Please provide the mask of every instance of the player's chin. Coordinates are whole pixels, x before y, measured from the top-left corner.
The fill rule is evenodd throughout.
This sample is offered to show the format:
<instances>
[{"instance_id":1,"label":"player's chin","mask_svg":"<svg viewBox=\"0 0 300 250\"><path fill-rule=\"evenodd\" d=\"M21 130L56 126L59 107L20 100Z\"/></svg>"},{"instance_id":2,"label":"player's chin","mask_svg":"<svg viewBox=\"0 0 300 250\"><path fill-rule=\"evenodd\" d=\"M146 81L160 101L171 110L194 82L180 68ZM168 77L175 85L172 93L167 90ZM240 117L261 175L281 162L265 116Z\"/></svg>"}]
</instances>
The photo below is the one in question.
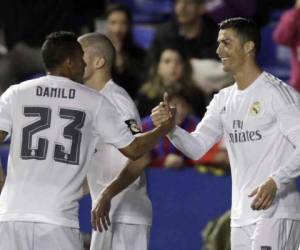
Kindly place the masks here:
<instances>
[{"instance_id":1,"label":"player's chin","mask_svg":"<svg viewBox=\"0 0 300 250\"><path fill-rule=\"evenodd\" d=\"M223 66L222 65L222 70L225 72L229 72L229 69L226 65L222 64Z\"/></svg>"}]
</instances>

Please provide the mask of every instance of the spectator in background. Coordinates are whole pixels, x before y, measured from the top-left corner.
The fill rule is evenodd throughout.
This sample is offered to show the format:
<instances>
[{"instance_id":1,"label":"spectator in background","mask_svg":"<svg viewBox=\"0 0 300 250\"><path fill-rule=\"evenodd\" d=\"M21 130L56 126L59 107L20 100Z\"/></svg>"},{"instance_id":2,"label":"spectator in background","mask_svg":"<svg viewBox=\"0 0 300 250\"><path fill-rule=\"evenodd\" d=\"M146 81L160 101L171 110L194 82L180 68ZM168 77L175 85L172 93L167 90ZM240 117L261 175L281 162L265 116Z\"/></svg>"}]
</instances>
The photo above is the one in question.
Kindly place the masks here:
<instances>
[{"instance_id":1,"label":"spectator in background","mask_svg":"<svg viewBox=\"0 0 300 250\"><path fill-rule=\"evenodd\" d=\"M205 11L205 5L204 0L175 0L174 10L175 14L175 18L160 27L155 36L148 54L149 65L153 64L153 56L160 53L166 43L174 42L183 48L189 58L196 58L200 59L209 58L217 59L216 52L217 45L216 41L218 29L214 22L211 19L204 15Z\"/></svg>"},{"instance_id":2,"label":"spectator in background","mask_svg":"<svg viewBox=\"0 0 300 250\"><path fill-rule=\"evenodd\" d=\"M150 155L150 159L149 166L154 167L176 168L180 168L186 166L193 166L201 164L214 165L220 166L224 167L224 168L228 166L228 160L227 155L224 151L220 144L216 144L211 150L200 159L195 161L187 157L172 145L166 137L161 139L159 143L151 150ZM200 121L200 118L194 115L193 114L193 110L190 104L188 99L183 92L178 92L170 96L171 105L176 106L177 109L176 124L187 131L190 132L194 131L197 125ZM154 124L153 124L150 116L146 116L142 121L143 131L148 131L154 128Z\"/></svg>"},{"instance_id":3,"label":"spectator in background","mask_svg":"<svg viewBox=\"0 0 300 250\"><path fill-rule=\"evenodd\" d=\"M136 100L138 109L140 113L141 117L148 115L155 106L162 100L164 91L171 94L179 91L180 90L188 97L192 107L196 114L201 117L204 115L206 106L205 95L200 90L196 88L192 78L192 69L184 50L175 44L165 45L155 59L155 62L152 67L149 81L144 84L139 91Z\"/></svg>"},{"instance_id":4,"label":"spectator in background","mask_svg":"<svg viewBox=\"0 0 300 250\"><path fill-rule=\"evenodd\" d=\"M291 76L290 81L296 90L300 92L300 21L299 23L300 17L300 0L296 0L294 8L290 9L283 13L279 22L278 23L273 35L275 41L280 44L290 47L292 52L291 65Z\"/></svg>"},{"instance_id":5,"label":"spectator in background","mask_svg":"<svg viewBox=\"0 0 300 250\"><path fill-rule=\"evenodd\" d=\"M125 88L130 95L134 98L137 91L139 87L139 84L143 81L142 77L144 76L144 63L145 51L141 48L137 46L133 40L132 33L132 16L130 10L124 5L117 3L118 4L113 4L108 7L106 16L107 28L107 35L111 40L116 49L117 53L116 60L113 71L113 77L116 83Z\"/></svg>"},{"instance_id":6,"label":"spectator in background","mask_svg":"<svg viewBox=\"0 0 300 250\"><path fill-rule=\"evenodd\" d=\"M251 17L255 14L256 8L256 1L252 0L251 1L247 0L206 0L205 2L205 6L207 14L217 23L221 22L225 19L238 16L247 17Z\"/></svg>"}]
</instances>

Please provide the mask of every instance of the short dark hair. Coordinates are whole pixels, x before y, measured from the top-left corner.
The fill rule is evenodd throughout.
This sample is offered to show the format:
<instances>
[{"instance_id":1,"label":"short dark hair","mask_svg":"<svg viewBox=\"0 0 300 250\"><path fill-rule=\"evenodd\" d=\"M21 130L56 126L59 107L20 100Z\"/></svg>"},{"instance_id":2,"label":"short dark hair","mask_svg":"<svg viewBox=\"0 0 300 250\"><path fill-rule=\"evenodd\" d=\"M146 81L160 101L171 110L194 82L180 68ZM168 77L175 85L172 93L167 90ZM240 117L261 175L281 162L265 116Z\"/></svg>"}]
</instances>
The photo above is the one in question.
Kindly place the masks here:
<instances>
[{"instance_id":1,"label":"short dark hair","mask_svg":"<svg viewBox=\"0 0 300 250\"><path fill-rule=\"evenodd\" d=\"M219 26L220 30L228 29L232 29L236 32L243 42L252 41L254 42L255 46L255 51L256 55L257 55L260 49L261 41L261 37L259 28L253 20L239 17L235 17L237 18L230 18L223 21L219 23Z\"/></svg>"},{"instance_id":2,"label":"short dark hair","mask_svg":"<svg viewBox=\"0 0 300 250\"><path fill-rule=\"evenodd\" d=\"M48 70L52 70L58 67L68 58L73 57L80 46L77 40L77 36L75 33L66 31L60 31L54 32L49 34L46 38L41 50L42 57L45 69Z\"/></svg>"}]
</instances>

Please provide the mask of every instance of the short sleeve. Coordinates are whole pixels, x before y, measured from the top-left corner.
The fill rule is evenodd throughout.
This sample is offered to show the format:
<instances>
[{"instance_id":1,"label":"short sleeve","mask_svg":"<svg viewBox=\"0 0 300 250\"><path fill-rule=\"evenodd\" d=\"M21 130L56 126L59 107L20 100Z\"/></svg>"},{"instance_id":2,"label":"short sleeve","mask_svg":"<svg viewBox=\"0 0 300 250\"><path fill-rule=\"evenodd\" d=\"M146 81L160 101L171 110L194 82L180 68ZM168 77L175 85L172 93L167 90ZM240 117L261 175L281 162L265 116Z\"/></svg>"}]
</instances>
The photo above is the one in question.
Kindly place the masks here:
<instances>
[{"instance_id":1,"label":"short sleeve","mask_svg":"<svg viewBox=\"0 0 300 250\"><path fill-rule=\"evenodd\" d=\"M112 144L118 148L123 148L130 144L134 139L133 135L128 128L127 124L123 121L122 116L108 99L104 97L101 103L101 106L98 111L96 115L96 130L100 136L102 143Z\"/></svg>"},{"instance_id":2,"label":"short sleeve","mask_svg":"<svg viewBox=\"0 0 300 250\"><path fill-rule=\"evenodd\" d=\"M125 123L133 135L137 134L142 132L141 120L140 119L139 114L132 100L129 96L125 91L120 90L116 92L115 92L113 96L113 103L118 111L122 116L122 119Z\"/></svg>"}]
</instances>

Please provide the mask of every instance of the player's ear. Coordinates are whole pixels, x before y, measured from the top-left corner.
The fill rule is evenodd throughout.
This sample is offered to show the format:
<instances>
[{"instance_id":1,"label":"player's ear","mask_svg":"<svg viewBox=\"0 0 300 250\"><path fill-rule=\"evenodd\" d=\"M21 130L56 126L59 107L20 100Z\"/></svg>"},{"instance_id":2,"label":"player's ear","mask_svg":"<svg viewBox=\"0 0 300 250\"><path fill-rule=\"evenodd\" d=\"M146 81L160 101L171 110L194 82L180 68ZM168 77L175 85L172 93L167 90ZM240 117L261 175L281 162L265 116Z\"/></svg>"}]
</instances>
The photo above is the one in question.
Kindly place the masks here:
<instances>
[{"instance_id":1,"label":"player's ear","mask_svg":"<svg viewBox=\"0 0 300 250\"><path fill-rule=\"evenodd\" d=\"M252 41L247 41L246 43L245 41L244 48L245 52L248 54L254 52L255 46L254 42Z\"/></svg>"},{"instance_id":2,"label":"player's ear","mask_svg":"<svg viewBox=\"0 0 300 250\"><path fill-rule=\"evenodd\" d=\"M66 58L62 65L62 67L66 70L72 70L74 62L73 62L71 58Z\"/></svg>"},{"instance_id":3,"label":"player's ear","mask_svg":"<svg viewBox=\"0 0 300 250\"><path fill-rule=\"evenodd\" d=\"M66 58L64 62L63 61L63 65L68 67L72 66L72 60L70 58Z\"/></svg>"},{"instance_id":4,"label":"player's ear","mask_svg":"<svg viewBox=\"0 0 300 250\"><path fill-rule=\"evenodd\" d=\"M106 61L105 58L101 57L96 57L95 60L95 64L96 68L101 68L105 65Z\"/></svg>"}]
</instances>

